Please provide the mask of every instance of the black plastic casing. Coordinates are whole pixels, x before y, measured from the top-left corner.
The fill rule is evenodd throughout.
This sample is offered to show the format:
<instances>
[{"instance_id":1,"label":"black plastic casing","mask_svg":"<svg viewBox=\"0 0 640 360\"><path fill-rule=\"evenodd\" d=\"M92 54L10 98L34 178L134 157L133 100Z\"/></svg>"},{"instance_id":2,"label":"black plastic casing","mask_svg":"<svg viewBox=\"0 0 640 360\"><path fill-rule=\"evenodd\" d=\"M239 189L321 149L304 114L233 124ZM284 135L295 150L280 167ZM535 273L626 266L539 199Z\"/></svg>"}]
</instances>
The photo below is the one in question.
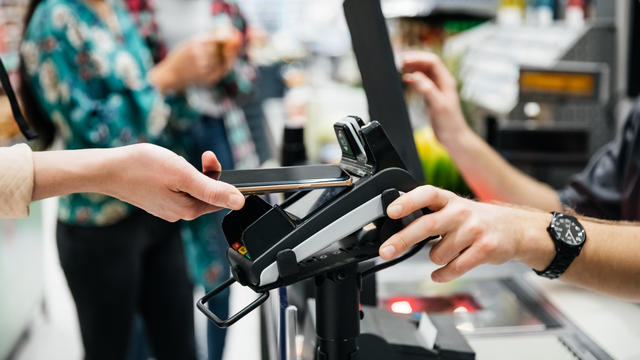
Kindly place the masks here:
<instances>
[{"instance_id":1,"label":"black plastic casing","mask_svg":"<svg viewBox=\"0 0 640 360\"><path fill-rule=\"evenodd\" d=\"M418 186L412 175L403 168L403 164L379 123L373 122L361 128L360 132L367 155L371 159L365 167L373 174L364 176L333 199L324 204L303 219L299 219L282 210L286 204L297 201L299 197L294 196L281 206L271 206L257 196L248 197L243 209L229 213L223 221L223 229L230 247L227 252L234 278L243 285L251 287L255 291L259 292L297 281L297 275L305 275L310 271L300 271L301 259L296 259L292 250L313 235L347 214L354 209L390 189L407 192ZM377 256L377 246L363 247L335 254L336 258L326 262L338 265L342 263L346 264L356 259L371 258ZM277 263L280 276L278 281L260 286L260 273L272 263ZM247 258L231 247L237 241L246 247L252 259ZM310 264L316 265L322 268L322 264ZM292 278L286 279L288 273Z\"/></svg>"}]
</instances>

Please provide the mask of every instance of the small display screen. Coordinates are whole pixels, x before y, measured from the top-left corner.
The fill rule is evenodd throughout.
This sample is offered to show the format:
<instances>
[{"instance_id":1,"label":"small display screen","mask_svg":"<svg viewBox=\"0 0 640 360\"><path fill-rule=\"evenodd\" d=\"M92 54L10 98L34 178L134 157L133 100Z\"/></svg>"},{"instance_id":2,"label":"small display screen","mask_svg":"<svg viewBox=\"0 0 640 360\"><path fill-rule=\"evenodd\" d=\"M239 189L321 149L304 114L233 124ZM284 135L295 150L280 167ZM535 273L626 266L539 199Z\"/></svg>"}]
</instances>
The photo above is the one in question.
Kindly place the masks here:
<instances>
[{"instance_id":1,"label":"small display screen","mask_svg":"<svg viewBox=\"0 0 640 360\"><path fill-rule=\"evenodd\" d=\"M522 71L520 75L520 87L522 92L541 93L549 93L563 95L570 95L582 97L593 97L596 86L596 80L592 74L532 71Z\"/></svg>"},{"instance_id":2,"label":"small display screen","mask_svg":"<svg viewBox=\"0 0 640 360\"><path fill-rule=\"evenodd\" d=\"M340 127L335 127L335 129L338 141L340 145L343 156L346 156L350 158L355 159L355 155L352 150L348 140L345 133L344 128Z\"/></svg>"}]
</instances>

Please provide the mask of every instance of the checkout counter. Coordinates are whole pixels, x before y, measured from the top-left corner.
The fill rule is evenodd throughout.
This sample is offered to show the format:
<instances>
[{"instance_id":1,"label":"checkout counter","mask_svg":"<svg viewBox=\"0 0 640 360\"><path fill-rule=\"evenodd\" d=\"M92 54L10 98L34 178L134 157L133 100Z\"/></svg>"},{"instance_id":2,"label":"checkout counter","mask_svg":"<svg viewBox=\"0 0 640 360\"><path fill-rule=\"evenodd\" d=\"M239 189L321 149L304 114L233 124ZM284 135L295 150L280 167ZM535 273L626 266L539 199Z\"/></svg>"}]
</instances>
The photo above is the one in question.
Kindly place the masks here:
<instances>
[{"instance_id":1,"label":"checkout counter","mask_svg":"<svg viewBox=\"0 0 640 360\"><path fill-rule=\"evenodd\" d=\"M231 263L232 278L199 301L198 308L211 320L221 327L231 326L273 296L282 295L281 289L313 278L317 295L304 306L305 317L297 318L297 311L282 305L288 302L276 298L270 319L279 323L270 341L280 346L270 358L277 359L283 348L287 349L286 359L601 359L633 358L638 355L637 343L640 333L634 329L640 310L637 305L584 291L560 282L542 279L520 263L510 263L500 266L481 266L457 280L443 284L432 283L428 276L437 267L429 262L424 241L396 260L385 262L372 262L382 241L414 219L393 222L385 216L384 209L394 198L416 186L396 154L379 123L366 124L354 117L336 122L336 131L343 153L341 167L354 176L354 185L333 191L300 192L279 205L271 205L255 197L249 198L244 209L228 214L223 224L229 246L227 256ZM235 281L259 294L256 300L227 319L218 318L205 304ZM377 307L363 306L364 280L376 273Z\"/></svg>"},{"instance_id":2,"label":"checkout counter","mask_svg":"<svg viewBox=\"0 0 640 360\"><path fill-rule=\"evenodd\" d=\"M410 313L424 311L436 313L452 318L475 352L477 359L630 359L640 356L640 349L635 345L640 339L640 332L635 325L640 315L640 306L607 296L593 293L559 281L553 281L538 277L532 270L518 263L509 263L499 266L483 265L451 283L439 284L431 281L428 275L438 267L426 260L428 256L427 252L378 274L377 279L380 305L393 311Z\"/></svg>"}]
</instances>

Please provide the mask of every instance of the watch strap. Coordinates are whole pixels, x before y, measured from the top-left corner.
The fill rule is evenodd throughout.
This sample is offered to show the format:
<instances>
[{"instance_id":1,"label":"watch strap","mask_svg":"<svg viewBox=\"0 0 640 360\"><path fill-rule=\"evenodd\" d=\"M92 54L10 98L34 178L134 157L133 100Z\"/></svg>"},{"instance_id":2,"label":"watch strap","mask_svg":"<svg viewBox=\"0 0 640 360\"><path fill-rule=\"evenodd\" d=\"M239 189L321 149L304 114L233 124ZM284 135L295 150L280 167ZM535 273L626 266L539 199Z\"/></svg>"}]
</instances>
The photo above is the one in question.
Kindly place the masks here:
<instances>
[{"instance_id":1,"label":"watch strap","mask_svg":"<svg viewBox=\"0 0 640 360\"><path fill-rule=\"evenodd\" d=\"M582 227L576 218L572 216L558 212L552 212L553 218L551 223L547 229L547 231L554 243L556 253L550 264L543 270L539 271L534 269L537 275L552 279L556 279L566 271L576 257L581 253L582 245L576 248L570 248L559 239L555 231L553 230L552 225L555 219L561 216L572 219L574 221L581 227Z\"/></svg>"},{"instance_id":2,"label":"watch strap","mask_svg":"<svg viewBox=\"0 0 640 360\"><path fill-rule=\"evenodd\" d=\"M556 254L554 258L551 262L548 267L543 270L539 271L534 269L537 275L545 277L551 279L556 279L565 272L572 262L577 256L577 254L573 254L561 251L556 248Z\"/></svg>"}]
</instances>

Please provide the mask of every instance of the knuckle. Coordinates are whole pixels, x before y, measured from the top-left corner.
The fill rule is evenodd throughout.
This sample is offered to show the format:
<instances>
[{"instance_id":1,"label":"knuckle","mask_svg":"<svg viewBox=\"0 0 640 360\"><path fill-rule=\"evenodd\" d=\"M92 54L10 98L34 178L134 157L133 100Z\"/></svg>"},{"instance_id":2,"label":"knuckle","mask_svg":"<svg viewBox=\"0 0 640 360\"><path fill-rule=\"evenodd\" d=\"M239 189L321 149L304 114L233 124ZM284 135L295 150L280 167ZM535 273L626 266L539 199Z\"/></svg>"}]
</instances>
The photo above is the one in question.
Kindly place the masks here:
<instances>
[{"instance_id":1,"label":"knuckle","mask_svg":"<svg viewBox=\"0 0 640 360\"><path fill-rule=\"evenodd\" d=\"M206 189L205 194L206 195L204 195L207 202L211 204L215 204L219 202L220 202L222 194L221 187L222 186L211 186Z\"/></svg>"},{"instance_id":2,"label":"knuckle","mask_svg":"<svg viewBox=\"0 0 640 360\"><path fill-rule=\"evenodd\" d=\"M454 261L450 264L451 266L451 275L453 275L455 277L460 275L461 271L461 267L459 262L458 261Z\"/></svg>"},{"instance_id":3,"label":"knuckle","mask_svg":"<svg viewBox=\"0 0 640 360\"><path fill-rule=\"evenodd\" d=\"M396 242L395 242L398 248L398 252L401 253L405 251L405 250L409 248L410 244L408 240L404 234L400 233L398 233L396 238Z\"/></svg>"},{"instance_id":4,"label":"knuckle","mask_svg":"<svg viewBox=\"0 0 640 360\"><path fill-rule=\"evenodd\" d=\"M427 93L431 93L434 89L434 85L430 82L423 79L421 79L421 81L419 83L419 87L422 92Z\"/></svg>"},{"instance_id":5,"label":"knuckle","mask_svg":"<svg viewBox=\"0 0 640 360\"><path fill-rule=\"evenodd\" d=\"M436 199L437 195L436 191L438 189L431 185L425 185L422 189L423 196L426 203L433 203Z\"/></svg>"},{"instance_id":6,"label":"knuckle","mask_svg":"<svg viewBox=\"0 0 640 360\"><path fill-rule=\"evenodd\" d=\"M173 176L175 183L176 181L175 188L181 189L185 186L191 184L193 180L192 175L188 168L185 167L180 158L174 158L173 160L167 163L171 172L175 175Z\"/></svg>"},{"instance_id":7,"label":"knuckle","mask_svg":"<svg viewBox=\"0 0 640 360\"><path fill-rule=\"evenodd\" d=\"M485 256L487 256L495 252L496 251L498 246L496 241L492 239L488 238L484 238L479 241L478 245L479 249L479 252Z\"/></svg>"},{"instance_id":8,"label":"knuckle","mask_svg":"<svg viewBox=\"0 0 640 360\"><path fill-rule=\"evenodd\" d=\"M435 224L430 217L422 217L418 219L421 231L422 234L429 235L433 235Z\"/></svg>"},{"instance_id":9,"label":"knuckle","mask_svg":"<svg viewBox=\"0 0 640 360\"><path fill-rule=\"evenodd\" d=\"M186 220L192 220L196 219L199 215L199 214L198 210L193 207L189 207L185 212L185 216L183 218Z\"/></svg>"},{"instance_id":10,"label":"knuckle","mask_svg":"<svg viewBox=\"0 0 640 360\"><path fill-rule=\"evenodd\" d=\"M444 265L444 263L441 256L438 251L434 250L437 248L432 248L432 249L429 254L429 257L432 262L437 265Z\"/></svg>"},{"instance_id":11,"label":"knuckle","mask_svg":"<svg viewBox=\"0 0 640 360\"><path fill-rule=\"evenodd\" d=\"M157 146L150 143L139 143L134 145L141 149L141 151L146 152L152 152Z\"/></svg>"},{"instance_id":12,"label":"knuckle","mask_svg":"<svg viewBox=\"0 0 640 360\"><path fill-rule=\"evenodd\" d=\"M435 186L428 184L427 185L423 185L421 188L426 192L432 192L436 190L437 188Z\"/></svg>"},{"instance_id":13,"label":"knuckle","mask_svg":"<svg viewBox=\"0 0 640 360\"><path fill-rule=\"evenodd\" d=\"M474 238L478 238L483 236L485 232L485 225L481 222L477 220L473 220L475 221L471 221L467 228L467 232L470 236Z\"/></svg>"},{"instance_id":14,"label":"knuckle","mask_svg":"<svg viewBox=\"0 0 640 360\"><path fill-rule=\"evenodd\" d=\"M456 205L453 211L454 212L454 216L465 219L469 217L471 214L471 209L470 209L462 204L458 203L456 203Z\"/></svg>"}]
</instances>

